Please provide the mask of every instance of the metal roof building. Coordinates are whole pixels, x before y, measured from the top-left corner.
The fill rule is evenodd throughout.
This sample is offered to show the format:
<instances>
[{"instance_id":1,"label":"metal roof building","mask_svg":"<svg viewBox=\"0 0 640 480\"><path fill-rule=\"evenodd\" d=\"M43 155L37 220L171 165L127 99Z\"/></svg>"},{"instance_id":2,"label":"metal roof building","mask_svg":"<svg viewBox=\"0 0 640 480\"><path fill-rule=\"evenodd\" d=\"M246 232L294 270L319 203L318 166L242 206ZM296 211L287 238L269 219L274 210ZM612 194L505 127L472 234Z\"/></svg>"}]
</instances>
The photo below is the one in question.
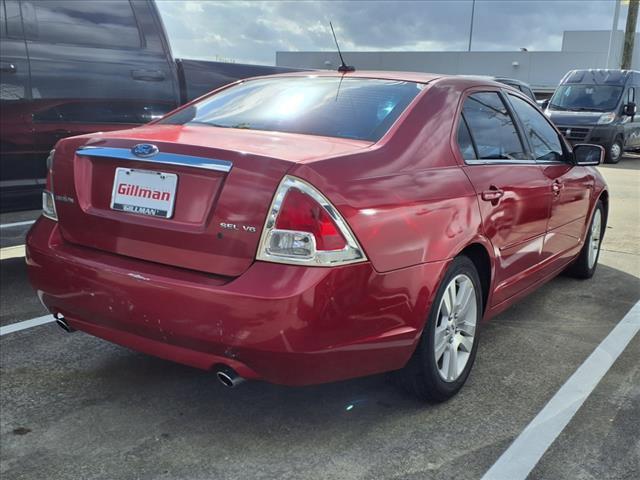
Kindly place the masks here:
<instances>
[{"instance_id":1,"label":"metal roof building","mask_svg":"<svg viewBox=\"0 0 640 480\"><path fill-rule=\"evenodd\" d=\"M497 52L481 51L344 51L343 55L347 63L359 69L413 71L450 74L479 75L488 75L515 78L529 84L537 94L548 94L552 92L566 72L573 69L602 68L619 68L624 36L624 31L605 31L564 31L561 51L501 51ZM276 66L318 69L335 69L340 64L336 51L277 51L276 56ZM632 69L640 69L640 34L636 33Z\"/></svg>"}]
</instances>

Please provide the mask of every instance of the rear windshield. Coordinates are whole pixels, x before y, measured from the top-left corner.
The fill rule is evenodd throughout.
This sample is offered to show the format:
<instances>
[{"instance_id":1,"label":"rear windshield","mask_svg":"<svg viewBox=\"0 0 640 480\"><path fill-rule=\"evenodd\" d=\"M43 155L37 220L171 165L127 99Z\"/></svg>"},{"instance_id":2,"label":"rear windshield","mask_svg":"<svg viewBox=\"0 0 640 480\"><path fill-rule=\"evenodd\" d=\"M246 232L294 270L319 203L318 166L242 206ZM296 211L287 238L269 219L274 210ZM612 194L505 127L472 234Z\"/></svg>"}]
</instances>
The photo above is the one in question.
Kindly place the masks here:
<instances>
[{"instance_id":1,"label":"rear windshield","mask_svg":"<svg viewBox=\"0 0 640 480\"><path fill-rule=\"evenodd\" d=\"M282 77L248 81L224 90L162 120L159 124L206 125L218 127L285 132L372 141L379 140L425 85L412 82L372 79L332 77Z\"/></svg>"}]
</instances>

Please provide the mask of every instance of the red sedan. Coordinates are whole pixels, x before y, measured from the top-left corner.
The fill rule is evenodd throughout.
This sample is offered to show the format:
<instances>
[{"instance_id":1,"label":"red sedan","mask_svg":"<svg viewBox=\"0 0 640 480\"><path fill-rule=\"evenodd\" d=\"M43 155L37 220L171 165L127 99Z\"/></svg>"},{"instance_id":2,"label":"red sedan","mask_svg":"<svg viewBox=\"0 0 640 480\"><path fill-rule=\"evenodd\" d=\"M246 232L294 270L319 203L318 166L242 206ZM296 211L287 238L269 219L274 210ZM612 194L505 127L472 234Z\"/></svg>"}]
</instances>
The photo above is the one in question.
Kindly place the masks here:
<instances>
[{"instance_id":1,"label":"red sedan","mask_svg":"<svg viewBox=\"0 0 640 480\"><path fill-rule=\"evenodd\" d=\"M27 260L30 279L41 300L66 330L80 330L149 354L214 372L230 387L245 378L290 385L313 384L396 370L403 384L422 398L439 402L458 392L468 376L478 348L478 325L566 269L582 279L594 275L610 202L605 182L594 167L602 160L602 147L588 145L570 146L528 97L507 86L486 80L413 73L376 72L328 73L299 73L244 80L213 92L142 128L62 139L52 154L43 214L27 236Z\"/></svg>"}]
</instances>

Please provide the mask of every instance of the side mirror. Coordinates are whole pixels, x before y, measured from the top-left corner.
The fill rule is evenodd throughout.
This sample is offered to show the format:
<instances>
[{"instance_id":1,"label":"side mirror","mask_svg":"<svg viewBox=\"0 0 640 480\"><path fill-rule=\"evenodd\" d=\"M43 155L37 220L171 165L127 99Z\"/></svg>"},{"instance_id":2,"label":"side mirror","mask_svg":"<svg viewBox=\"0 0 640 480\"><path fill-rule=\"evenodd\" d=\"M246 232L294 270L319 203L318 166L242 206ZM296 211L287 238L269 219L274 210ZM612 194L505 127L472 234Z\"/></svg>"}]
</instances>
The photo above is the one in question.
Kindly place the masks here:
<instances>
[{"instance_id":1,"label":"side mirror","mask_svg":"<svg viewBox=\"0 0 640 480\"><path fill-rule=\"evenodd\" d=\"M574 164L580 166L596 166L603 162L605 154L605 150L602 146L591 144L579 144L573 147L573 152Z\"/></svg>"},{"instance_id":2,"label":"side mirror","mask_svg":"<svg viewBox=\"0 0 640 480\"><path fill-rule=\"evenodd\" d=\"M546 110L548 108L549 104L549 99L546 99L541 102L540 107L542 110Z\"/></svg>"},{"instance_id":3,"label":"side mirror","mask_svg":"<svg viewBox=\"0 0 640 480\"><path fill-rule=\"evenodd\" d=\"M623 113L628 116L634 117L636 113L636 109L637 109L636 105L634 102L630 102L625 105L623 109Z\"/></svg>"}]
</instances>

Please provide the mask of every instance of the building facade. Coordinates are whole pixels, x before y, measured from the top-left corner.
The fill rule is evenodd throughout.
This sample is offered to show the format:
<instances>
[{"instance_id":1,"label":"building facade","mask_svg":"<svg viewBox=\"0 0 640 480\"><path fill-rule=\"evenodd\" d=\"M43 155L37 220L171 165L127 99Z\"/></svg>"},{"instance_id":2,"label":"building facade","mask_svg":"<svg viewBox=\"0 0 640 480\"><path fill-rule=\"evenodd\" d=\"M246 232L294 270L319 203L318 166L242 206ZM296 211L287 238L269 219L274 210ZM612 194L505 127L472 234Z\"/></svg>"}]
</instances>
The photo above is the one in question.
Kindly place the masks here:
<instances>
[{"instance_id":1,"label":"building facade","mask_svg":"<svg viewBox=\"0 0 640 480\"><path fill-rule=\"evenodd\" d=\"M420 51L345 51L343 55L347 63L363 70L384 70L417 71L448 74L473 75L488 75L515 78L529 84L538 95L547 96L552 92L566 72L573 69L604 68L619 68L622 54L624 31L618 31L611 35L611 31L565 31L563 35L562 50L558 51L504 51L496 52L474 51L446 51L442 52ZM276 55L276 66L316 69L336 69L340 63L336 51L278 51ZM640 70L640 34L636 34L632 68Z\"/></svg>"}]
</instances>

